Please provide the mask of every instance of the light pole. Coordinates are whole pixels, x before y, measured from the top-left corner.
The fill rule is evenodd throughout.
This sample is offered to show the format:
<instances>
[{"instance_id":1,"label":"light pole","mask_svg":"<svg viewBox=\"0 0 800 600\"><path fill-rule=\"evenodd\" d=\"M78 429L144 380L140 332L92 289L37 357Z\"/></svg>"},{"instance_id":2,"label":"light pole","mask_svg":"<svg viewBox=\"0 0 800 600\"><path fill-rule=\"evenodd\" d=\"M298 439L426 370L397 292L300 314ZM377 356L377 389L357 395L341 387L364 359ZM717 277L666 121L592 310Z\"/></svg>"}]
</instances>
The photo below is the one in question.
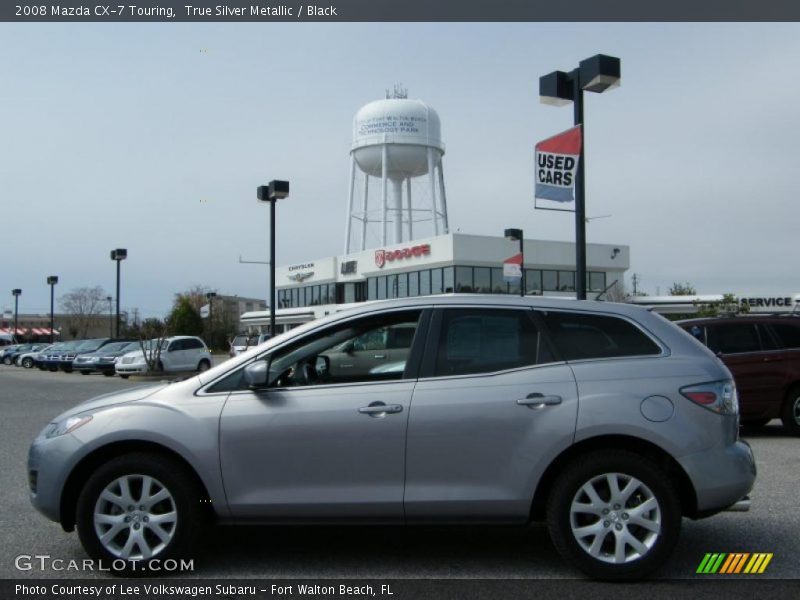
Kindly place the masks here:
<instances>
[{"instance_id":1,"label":"light pole","mask_svg":"<svg viewBox=\"0 0 800 600\"><path fill-rule=\"evenodd\" d=\"M599 54L580 62L579 66L570 72L555 71L540 78L540 99L542 103L560 106L573 102L574 108L574 125L584 125L583 102L583 91L589 91L599 93L618 86L620 81L621 67L619 58ZM576 267L576 297L580 300L586 299L585 177L585 127L582 127L582 140L575 185Z\"/></svg>"},{"instance_id":2,"label":"light pole","mask_svg":"<svg viewBox=\"0 0 800 600\"><path fill-rule=\"evenodd\" d=\"M54 341L54 287L58 282L58 276L48 276L47 283L51 288L50 318L50 343L52 344Z\"/></svg>"},{"instance_id":3,"label":"light pole","mask_svg":"<svg viewBox=\"0 0 800 600\"><path fill-rule=\"evenodd\" d=\"M12 294L15 300L14 309L14 334L13 338L15 342L17 342L18 326L18 297L21 295L22 291L21 289L13 289Z\"/></svg>"},{"instance_id":4,"label":"light pole","mask_svg":"<svg viewBox=\"0 0 800 600\"><path fill-rule=\"evenodd\" d=\"M286 198L289 194L289 181L274 180L265 186L259 186L257 189L257 196L259 201L270 202L270 334L273 338L276 334L275 329L276 294L275 285L275 271L276 267L275 258L275 207L277 200Z\"/></svg>"},{"instance_id":5,"label":"light pole","mask_svg":"<svg viewBox=\"0 0 800 600\"><path fill-rule=\"evenodd\" d=\"M119 338L120 334L120 263L127 258L127 250L119 248L117 249L111 250L110 255L111 260L116 261L116 337Z\"/></svg>"},{"instance_id":6,"label":"light pole","mask_svg":"<svg viewBox=\"0 0 800 600\"><path fill-rule=\"evenodd\" d=\"M112 302L113 298L111 296L107 296L106 299L109 304L109 336L113 339L113 315Z\"/></svg>"},{"instance_id":7,"label":"light pole","mask_svg":"<svg viewBox=\"0 0 800 600\"><path fill-rule=\"evenodd\" d=\"M520 295L525 297L526 287L524 265L524 239L523 230L513 228L509 229L505 229L504 236L510 241L519 241L519 251L521 259L520 266L521 273L520 288Z\"/></svg>"},{"instance_id":8,"label":"light pole","mask_svg":"<svg viewBox=\"0 0 800 600\"><path fill-rule=\"evenodd\" d=\"M206 295L209 305L209 326L213 326L213 299L218 295L214 292L207 292Z\"/></svg>"}]
</instances>

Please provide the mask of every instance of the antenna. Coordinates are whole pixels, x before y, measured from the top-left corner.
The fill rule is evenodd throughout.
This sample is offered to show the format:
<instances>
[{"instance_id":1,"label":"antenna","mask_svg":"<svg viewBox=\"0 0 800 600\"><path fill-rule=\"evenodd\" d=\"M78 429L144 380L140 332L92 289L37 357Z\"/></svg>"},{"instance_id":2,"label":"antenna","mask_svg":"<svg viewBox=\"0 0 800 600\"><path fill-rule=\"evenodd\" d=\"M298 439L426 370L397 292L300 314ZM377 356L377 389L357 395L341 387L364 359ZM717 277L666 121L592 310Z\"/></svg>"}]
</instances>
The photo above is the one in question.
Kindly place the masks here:
<instances>
[{"instance_id":1,"label":"antenna","mask_svg":"<svg viewBox=\"0 0 800 600\"><path fill-rule=\"evenodd\" d=\"M399 84L394 84L392 93L387 87L385 94L386 99L408 99L408 90L402 86L402 83Z\"/></svg>"}]
</instances>

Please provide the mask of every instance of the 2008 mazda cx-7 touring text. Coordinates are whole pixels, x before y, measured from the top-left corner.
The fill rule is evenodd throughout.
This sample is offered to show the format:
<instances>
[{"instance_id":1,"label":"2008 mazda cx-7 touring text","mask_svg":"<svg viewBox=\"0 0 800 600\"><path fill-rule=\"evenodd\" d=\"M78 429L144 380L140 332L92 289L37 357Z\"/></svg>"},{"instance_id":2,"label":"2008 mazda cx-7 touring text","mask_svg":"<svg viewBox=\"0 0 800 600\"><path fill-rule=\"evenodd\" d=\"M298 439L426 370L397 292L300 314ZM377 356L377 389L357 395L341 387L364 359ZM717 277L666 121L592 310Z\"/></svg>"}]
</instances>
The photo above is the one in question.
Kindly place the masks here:
<instances>
[{"instance_id":1,"label":"2008 mazda cx-7 touring text","mask_svg":"<svg viewBox=\"0 0 800 600\"><path fill-rule=\"evenodd\" d=\"M738 401L732 375L706 347L666 320L639 307L609 303L496 296L450 295L370 303L296 328L210 370L182 382L127 390L90 400L55 418L33 442L29 455L30 496L36 508L71 532L76 526L82 544L92 557L141 567L151 560L186 555L206 518L223 523L521 523L545 519L555 547L571 563L594 578L640 579L665 562L677 541L683 517L702 518L728 508L745 509L756 475L751 447L738 439Z\"/></svg>"}]
</instances>

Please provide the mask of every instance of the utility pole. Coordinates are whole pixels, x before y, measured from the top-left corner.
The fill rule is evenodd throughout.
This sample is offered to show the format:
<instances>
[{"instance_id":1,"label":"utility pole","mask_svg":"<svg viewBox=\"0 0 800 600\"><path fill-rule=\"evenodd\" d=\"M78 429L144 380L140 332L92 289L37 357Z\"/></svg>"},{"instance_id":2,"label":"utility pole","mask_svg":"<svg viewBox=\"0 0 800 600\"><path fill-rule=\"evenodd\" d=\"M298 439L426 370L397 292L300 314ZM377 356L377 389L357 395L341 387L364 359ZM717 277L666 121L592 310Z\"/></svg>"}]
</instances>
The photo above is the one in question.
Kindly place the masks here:
<instances>
[{"instance_id":1,"label":"utility pole","mask_svg":"<svg viewBox=\"0 0 800 600\"><path fill-rule=\"evenodd\" d=\"M633 295L636 296L638 295L638 284L639 280L638 276L635 272L632 277L633 291Z\"/></svg>"}]
</instances>

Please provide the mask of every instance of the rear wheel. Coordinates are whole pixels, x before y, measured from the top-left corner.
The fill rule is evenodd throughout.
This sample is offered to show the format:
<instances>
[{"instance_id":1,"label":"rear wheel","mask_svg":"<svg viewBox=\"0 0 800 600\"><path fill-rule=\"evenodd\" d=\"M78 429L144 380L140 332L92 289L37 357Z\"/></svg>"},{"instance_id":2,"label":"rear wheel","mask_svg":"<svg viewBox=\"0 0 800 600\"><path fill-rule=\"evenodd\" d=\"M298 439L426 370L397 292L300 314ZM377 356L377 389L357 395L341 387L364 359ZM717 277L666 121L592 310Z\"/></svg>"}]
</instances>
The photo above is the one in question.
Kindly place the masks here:
<instances>
[{"instance_id":1,"label":"rear wheel","mask_svg":"<svg viewBox=\"0 0 800 600\"><path fill-rule=\"evenodd\" d=\"M129 375L124 374L120 374L120 377L123 379L128 379L129 377Z\"/></svg>"},{"instance_id":2,"label":"rear wheel","mask_svg":"<svg viewBox=\"0 0 800 600\"><path fill-rule=\"evenodd\" d=\"M800 435L800 386L795 386L789 390L783 406L781 417L782 422L787 431L795 435Z\"/></svg>"},{"instance_id":3,"label":"rear wheel","mask_svg":"<svg viewBox=\"0 0 800 600\"><path fill-rule=\"evenodd\" d=\"M103 371L103 375L107 377L113 377L115 373L112 371L111 371L105 370L107 371Z\"/></svg>"},{"instance_id":4,"label":"rear wheel","mask_svg":"<svg viewBox=\"0 0 800 600\"><path fill-rule=\"evenodd\" d=\"M84 548L91 557L109 563L121 559L127 562L129 569L147 567L150 561L183 556L192 550L192 544L207 526L207 519L201 501L203 494L194 480L181 464L167 457L153 454L136 453L117 457L99 468L88 480L80 493L76 513L79 538Z\"/></svg>"},{"instance_id":5,"label":"rear wheel","mask_svg":"<svg viewBox=\"0 0 800 600\"><path fill-rule=\"evenodd\" d=\"M677 541L681 525L681 510L678 496L666 473L649 460L630 452L610 450L596 452L582 457L568 466L554 484L547 503L547 523L554 544L561 555L591 577L609 580L629 580L643 578L661 566L669 557Z\"/></svg>"},{"instance_id":6,"label":"rear wheel","mask_svg":"<svg viewBox=\"0 0 800 600\"><path fill-rule=\"evenodd\" d=\"M89 375L90 373L90 372L86 370L82 370L79 372L83 375Z\"/></svg>"},{"instance_id":7,"label":"rear wheel","mask_svg":"<svg viewBox=\"0 0 800 600\"><path fill-rule=\"evenodd\" d=\"M200 372L202 372L208 370L211 366L209 361L205 359L204 359L199 362L198 369L196 369Z\"/></svg>"},{"instance_id":8,"label":"rear wheel","mask_svg":"<svg viewBox=\"0 0 800 600\"><path fill-rule=\"evenodd\" d=\"M9 356L7 356L3 358L3 363L6 365L11 365L11 357Z\"/></svg>"}]
</instances>

